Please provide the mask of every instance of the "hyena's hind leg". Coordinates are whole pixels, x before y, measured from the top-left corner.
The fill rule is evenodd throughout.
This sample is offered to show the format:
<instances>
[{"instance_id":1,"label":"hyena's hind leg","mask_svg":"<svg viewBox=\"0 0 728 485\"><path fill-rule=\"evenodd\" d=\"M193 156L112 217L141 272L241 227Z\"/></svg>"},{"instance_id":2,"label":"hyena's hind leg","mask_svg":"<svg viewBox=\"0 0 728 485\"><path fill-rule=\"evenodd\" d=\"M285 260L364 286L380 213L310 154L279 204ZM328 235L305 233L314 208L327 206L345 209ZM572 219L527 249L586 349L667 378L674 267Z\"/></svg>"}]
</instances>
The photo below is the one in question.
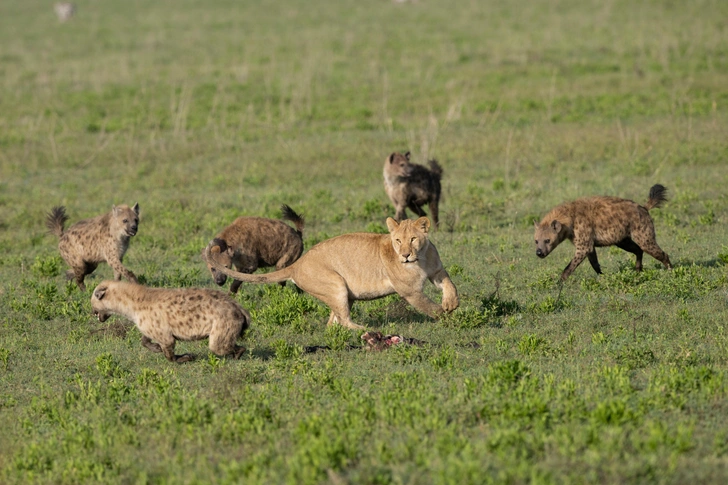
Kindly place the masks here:
<instances>
[{"instance_id":1,"label":"hyena's hind leg","mask_svg":"<svg viewBox=\"0 0 728 485\"><path fill-rule=\"evenodd\" d=\"M419 217L423 217L427 215L425 211L413 201L410 201L407 206L407 207Z\"/></svg>"},{"instance_id":2,"label":"hyena's hind leg","mask_svg":"<svg viewBox=\"0 0 728 485\"><path fill-rule=\"evenodd\" d=\"M428 206L430 210L433 224L434 231L438 229L439 223L439 199L434 199L429 202Z\"/></svg>"},{"instance_id":3,"label":"hyena's hind leg","mask_svg":"<svg viewBox=\"0 0 728 485\"><path fill-rule=\"evenodd\" d=\"M84 283L85 276L92 273L97 267L97 263L82 262L82 263L73 266L72 269L67 271L66 275L68 280L74 280L81 291L85 291L86 287Z\"/></svg>"},{"instance_id":4,"label":"hyena's hind leg","mask_svg":"<svg viewBox=\"0 0 728 485\"><path fill-rule=\"evenodd\" d=\"M643 251L632 239L628 237L621 241L616 244L616 246L628 252L634 253L636 257L635 268L637 272L641 271L643 267L642 263L643 255Z\"/></svg>"},{"instance_id":5,"label":"hyena's hind leg","mask_svg":"<svg viewBox=\"0 0 728 485\"><path fill-rule=\"evenodd\" d=\"M671 269L672 267L669 257L658 245L653 230L651 234L633 233L632 236L633 241L645 252L662 263L666 269Z\"/></svg>"},{"instance_id":6,"label":"hyena's hind leg","mask_svg":"<svg viewBox=\"0 0 728 485\"><path fill-rule=\"evenodd\" d=\"M239 359L245 351L245 348L236 344L237 339L241 336L247 320L243 318L237 322L237 324L231 325L226 321L217 323L211 332L209 338L209 347L211 351L219 356L225 356L232 355L235 359Z\"/></svg>"}]
</instances>

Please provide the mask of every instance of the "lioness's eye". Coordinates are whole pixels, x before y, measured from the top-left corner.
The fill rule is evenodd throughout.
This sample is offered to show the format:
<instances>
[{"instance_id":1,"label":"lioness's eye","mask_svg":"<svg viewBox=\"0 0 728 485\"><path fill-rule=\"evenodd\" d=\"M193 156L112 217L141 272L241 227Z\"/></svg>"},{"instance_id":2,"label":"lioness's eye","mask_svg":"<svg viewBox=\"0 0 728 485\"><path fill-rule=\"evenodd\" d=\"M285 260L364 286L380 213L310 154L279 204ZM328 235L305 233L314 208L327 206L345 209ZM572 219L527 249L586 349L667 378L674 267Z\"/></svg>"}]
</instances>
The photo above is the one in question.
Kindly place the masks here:
<instances>
[{"instance_id":1,"label":"lioness's eye","mask_svg":"<svg viewBox=\"0 0 728 485\"><path fill-rule=\"evenodd\" d=\"M410 242L413 242L417 239L415 237L412 237Z\"/></svg>"},{"instance_id":2,"label":"lioness's eye","mask_svg":"<svg viewBox=\"0 0 728 485\"><path fill-rule=\"evenodd\" d=\"M123 223L127 223L128 221L128 219L124 219L123 222Z\"/></svg>"},{"instance_id":3,"label":"lioness's eye","mask_svg":"<svg viewBox=\"0 0 728 485\"><path fill-rule=\"evenodd\" d=\"M395 239L395 241L399 244L401 244L401 240L399 239Z\"/></svg>"}]
</instances>

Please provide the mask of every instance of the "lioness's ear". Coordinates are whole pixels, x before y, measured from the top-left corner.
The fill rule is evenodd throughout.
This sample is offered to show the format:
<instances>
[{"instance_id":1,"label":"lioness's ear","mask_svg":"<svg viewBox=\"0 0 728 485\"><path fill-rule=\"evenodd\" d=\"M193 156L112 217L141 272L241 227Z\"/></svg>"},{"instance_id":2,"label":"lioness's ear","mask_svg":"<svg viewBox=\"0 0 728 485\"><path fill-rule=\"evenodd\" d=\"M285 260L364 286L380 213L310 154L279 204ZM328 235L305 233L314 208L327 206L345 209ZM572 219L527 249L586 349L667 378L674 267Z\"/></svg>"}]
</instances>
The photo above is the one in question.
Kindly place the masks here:
<instances>
[{"instance_id":1,"label":"lioness's ear","mask_svg":"<svg viewBox=\"0 0 728 485\"><path fill-rule=\"evenodd\" d=\"M389 217L386 221L387 227L390 233L394 231L399 227L399 223L396 222L393 218Z\"/></svg>"},{"instance_id":2,"label":"lioness's ear","mask_svg":"<svg viewBox=\"0 0 728 485\"><path fill-rule=\"evenodd\" d=\"M404 155L408 162L410 159L410 157L411 155L409 151L407 151Z\"/></svg>"},{"instance_id":3,"label":"lioness's ear","mask_svg":"<svg viewBox=\"0 0 728 485\"><path fill-rule=\"evenodd\" d=\"M423 216L418 219L414 222L415 226L420 228L423 232L428 233L431 225L430 220L426 217Z\"/></svg>"},{"instance_id":4,"label":"lioness's ear","mask_svg":"<svg viewBox=\"0 0 728 485\"><path fill-rule=\"evenodd\" d=\"M139 205L140 204L136 203L135 204L132 208L136 215L139 215L140 211Z\"/></svg>"},{"instance_id":5,"label":"lioness's ear","mask_svg":"<svg viewBox=\"0 0 728 485\"><path fill-rule=\"evenodd\" d=\"M553 220L551 224L552 229L557 232L560 232L562 226L560 222L557 220Z\"/></svg>"},{"instance_id":6,"label":"lioness's ear","mask_svg":"<svg viewBox=\"0 0 728 485\"><path fill-rule=\"evenodd\" d=\"M100 300L104 297L107 290L106 286L99 285L94 291L94 295L96 299Z\"/></svg>"},{"instance_id":7,"label":"lioness's ear","mask_svg":"<svg viewBox=\"0 0 728 485\"><path fill-rule=\"evenodd\" d=\"M390 164L393 163L394 159L396 153L393 152L393 153L389 155L388 159L387 159Z\"/></svg>"}]
</instances>

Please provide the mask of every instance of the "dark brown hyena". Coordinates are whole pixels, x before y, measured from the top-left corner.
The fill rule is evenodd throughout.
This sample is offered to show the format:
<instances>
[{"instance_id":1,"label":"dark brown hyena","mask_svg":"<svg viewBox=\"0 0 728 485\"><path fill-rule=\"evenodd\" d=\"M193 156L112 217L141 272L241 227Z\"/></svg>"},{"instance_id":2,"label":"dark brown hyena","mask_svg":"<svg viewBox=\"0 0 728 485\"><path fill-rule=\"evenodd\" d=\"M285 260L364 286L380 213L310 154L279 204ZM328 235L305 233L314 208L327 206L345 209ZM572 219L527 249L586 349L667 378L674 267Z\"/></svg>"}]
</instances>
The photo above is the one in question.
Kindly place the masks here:
<instances>
[{"instance_id":1,"label":"dark brown hyena","mask_svg":"<svg viewBox=\"0 0 728 485\"><path fill-rule=\"evenodd\" d=\"M112 313L121 315L133 321L142 334L142 344L151 351L163 353L168 360L179 363L194 360L191 354L175 355L174 351L176 340L198 340L209 337L209 349L219 356L231 355L238 359L246 349L235 344L237 339L243 336L251 321L249 313L230 297L222 292L209 289L186 288L182 289L150 288L138 284L116 281L104 281L94 289L91 299L92 311L102 323Z\"/></svg>"},{"instance_id":2,"label":"dark brown hyena","mask_svg":"<svg viewBox=\"0 0 728 485\"><path fill-rule=\"evenodd\" d=\"M538 257L545 258L565 239L571 240L575 247L575 256L562 273L561 280L568 278L580 263L587 257L597 274L602 274L595 248L614 245L636 255L636 270L641 272L643 251L647 253L664 264L666 268L671 269L669 257L657 244L653 220L647 211L660 206L666 201L666 187L657 184L650 189L648 202L642 206L630 200L613 197L601 196L580 199L562 204L551 210L540 222L535 224L535 235L536 253Z\"/></svg>"},{"instance_id":3,"label":"dark brown hyena","mask_svg":"<svg viewBox=\"0 0 728 485\"><path fill-rule=\"evenodd\" d=\"M253 274L258 268L275 266L279 270L288 266L297 260L303 252L302 232L305 224L304 219L286 205L281 205L282 219L295 223L295 229L281 221L258 217L239 217L212 240L212 256L220 265L230 268L234 265L241 273ZM227 279L226 275L218 271L208 263L207 265L216 284L220 286L224 285ZM230 293L236 293L242 282L235 279L230 287Z\"/></svg>"},{"instance_id":4,"label":"dark brown hyena","mask_svg":"<svg viewBox=\"0 0 728 485\"><path fill-rule=\"evenodd\" d=\"M398 223L407 218L406 209L407 207L420 217L427 216L421 207L427 203L431 211L435 229L439 224L439 203L441 192L441 179L443 171L436 160L429 160L430 169L418 164L410 163L410 151L403 155L395 152L389 155L385 161L383 172L385 189L396 210L395 219Z\"/></svg>"},{"instance_id":5,"label":"dark brown hyena","mask_svg":"<svg viewBox=\"0 0 728 485\"><path fill-rule=\"evenodd\" d=\"M122 275L131 281L137 282L135 275L123 266L122 261L129 246L130 238L137 233L139 220L139 204L130 207L126 205L112 206L112 211L103 215L77 222L64 231L64 226L68 218L63 207L54 207L46 217L46 225L50 232L60 238L58 247L62 257L71 268L67 273L68 279L74 279L81 290L85 291L84 277L95 270L99 263L106 262L112 267L115 280L120 280Z\"/></svg>"}]
</instances>

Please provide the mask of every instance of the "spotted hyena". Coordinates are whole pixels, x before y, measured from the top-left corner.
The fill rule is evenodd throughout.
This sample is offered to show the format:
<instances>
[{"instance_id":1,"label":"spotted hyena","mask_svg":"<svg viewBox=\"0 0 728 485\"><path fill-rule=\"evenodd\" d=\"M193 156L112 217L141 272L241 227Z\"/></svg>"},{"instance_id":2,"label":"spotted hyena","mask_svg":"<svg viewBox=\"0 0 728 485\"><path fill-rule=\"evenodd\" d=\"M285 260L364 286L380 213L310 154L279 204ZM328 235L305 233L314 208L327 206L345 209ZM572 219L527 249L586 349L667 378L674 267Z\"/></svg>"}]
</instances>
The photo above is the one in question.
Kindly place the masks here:
<instances>
[{"instance_id":1,"label":"spotted hyena","mask_svg":"<svg viewBox=\"0 0 728 485\"><path fill-rule=\"evenodd\" d=\"M143 335L142 344L151 351L164 353L167 360L180 363L194 360L191 354L175 355L174 348L177 340L188 341L209 338L209 349L219 356L232 355L238 359L246 349L235 344L249 327L251 318L249 313L225 293L216 290L189 288L180 289L150 288L138 284L119 281L104 281L94 289L91 299L93 312L102 323L111 314L119 314L133 321Z\"/></svg>"},{"instance_id":2,"label":"spotted hyena","mask_svg":"<svg viewBox=\"0 0 728 485\"><path fill-rule=\"evenodd\" d=\"M54 207L46 217L46 225L51 233L59 237L59 250L62 257L71 268L67 273L68 279L74 279L81 290L85 291L84 277L92 273L100 262L106 262L113 268L115 280L120 280L122 275L131 281L136 282L136 276L122 265L122 260L129 246L130 238L136 234L138 229L140 209L138 203L131 208L126 205L112 206L111 212L93 218L79 221L64 231L64 226L68 218L63 207Z\"/></svg>"},{"instance_id":3,"label":"spotted hyena","mask_svg":"<svg viewBox=\"0 0 728 485\"><path fill-rule=\"evenodd\" d=\"M420 217L427 216L422 206L427 204L430 209L435 229L439 223L439 203L441 192L441 179L443 171L436 160L429 160L430 169L410 162L410 151L403 154L394 152L386 158L383 171L385 189L396 210L395 219L398 223L407 218L406 208L408 208Z\"/></svg>"},{"instance_id":4,"label":"spotted hyena","mask_svg":"<svg viewBox=\"0 0 728 485\"><path fill-rule=\"evenodd\" d=\"M597 274L602 274L595 248L614 245L636 255L636 270L641 272L643 251L647 253L664 264L666 268L671 269L670 257L657 245L653 220L647 211L660 206L666 201L666 187L657 184L650 189L648 201L642 206L630 200L613 197L601 196L578 199L555 207L540 222L535 224L535 235L536 253L538 257L545 258L565 239L571 240L575 247L575 256L562 273L561 280L568 278L580 263L587 257Z\"/></svg>"},{"instance_id":5,"label":"spotted hyena","mask_svg":"<svg viewBox=\"0 0 728 485\"><path fill-rule=\"evenodd\" d=\"M213 247L211 254L216 261L227 268L234 266L242 273L253 274L258 268L275 266L277 270L285 268L297 260L303 252L303 242L302 235L305 220L288 206L284 204L281 208L282 219L295 223L295 229L281 221L258 217L239 217L215 237L210 243ZM222 287L228 277L208 263L207 265L216 284ZM242 282L234 279L230 287L230 293L236 293Z\"/></svg>"}]
</instances>

